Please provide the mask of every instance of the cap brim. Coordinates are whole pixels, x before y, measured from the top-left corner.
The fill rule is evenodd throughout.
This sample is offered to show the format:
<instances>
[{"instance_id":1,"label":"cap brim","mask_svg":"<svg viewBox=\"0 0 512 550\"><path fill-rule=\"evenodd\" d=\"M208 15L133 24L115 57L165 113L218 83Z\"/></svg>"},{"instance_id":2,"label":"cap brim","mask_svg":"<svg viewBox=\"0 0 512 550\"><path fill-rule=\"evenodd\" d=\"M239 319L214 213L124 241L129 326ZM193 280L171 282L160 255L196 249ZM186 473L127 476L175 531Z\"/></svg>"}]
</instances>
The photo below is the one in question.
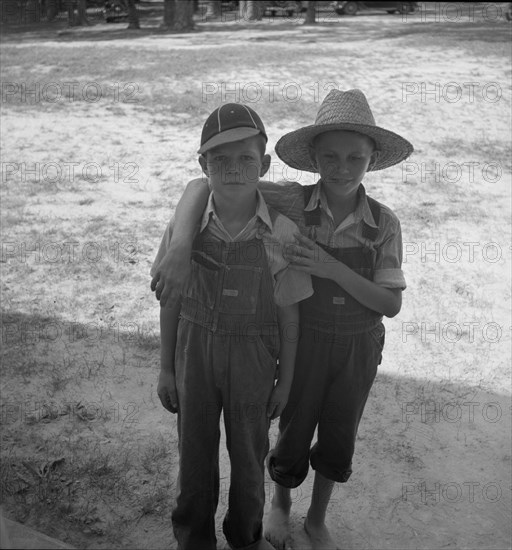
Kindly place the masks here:
<instances>
[{"instance_id":1,"label":"cap brim","mask_svg":"<svg viewBox=\"0 0 512 550\"><path fill-rule=\"evenodd\" d=\"M342 123L329 125L311 125L286 134L280 138L275 147L276 154L288 165L299 170L319 173L312 161L309 148L313 138L320 134L328 131L339 130L353 131L372 137L380 153L376 161L367 171L373 171L383 169L394 165L406 159L414 150L412 144L397 134L377 126L349 123Z\"/></svg>"},{"instance_id":2,"label":"cap brim","mask_svg":"<svg viewBox=\"0 0 512 550\"><path fill-rule=\"evenodd\" d=\"M227 130L216 135L202 145L198 151L198 154L203 154L207 151L217 146L243 140L255 136L259 134L263 135L259 129L255 128L240 127Z\"/></svg>"}]
</instances>

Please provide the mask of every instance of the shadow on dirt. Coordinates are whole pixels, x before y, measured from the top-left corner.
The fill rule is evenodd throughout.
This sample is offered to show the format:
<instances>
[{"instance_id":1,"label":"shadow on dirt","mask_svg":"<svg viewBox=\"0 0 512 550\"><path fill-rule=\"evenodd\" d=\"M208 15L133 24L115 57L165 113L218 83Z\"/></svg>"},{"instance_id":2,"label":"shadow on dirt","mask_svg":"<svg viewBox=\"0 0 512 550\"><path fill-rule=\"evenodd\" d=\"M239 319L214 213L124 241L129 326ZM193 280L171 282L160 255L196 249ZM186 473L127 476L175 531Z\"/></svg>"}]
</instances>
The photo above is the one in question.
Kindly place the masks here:
<instances>
[{"instance_id":1,"label":"shadow on dirt","mask_svg":"<svg viewBox=\"0 0 512 550\"><path fill-rule=\"evenodd\" d=\"M333 518L342 510L344 520L340 527L353 548L396 548L405 531L414 533L416 547L470 547L485 534L486 548L502 548L509 536L510 397L448 378L444 380L412 377L398 374L407 370L397 356L394 360L394 374L380 372L372 389L359 430L353 466L354 474L349 483L337 485L330 507L335 511ZM22 386L29 380L44 387L45 369L37 366L42 351L54 348L52 355L55 361L60 354L73 353L73 346L87 344L90 359L104 356L110 349L114 337L116 346L125 349L126 365L135 366L133 356L146 357L144 376L155 376L154 369L147 360L151 356L155 362L158 354L158 335L155 331L141 335L126 323L117 325L114 333L102 333L98 323L74 324L63 318L28 315L13 310L2 314L2 383L4 388L15 388L21 402L33 398ZM310 501L312 474L311 470L305 483L293 492L294 508L300 507L299 500ZM98 392L114 392L120 377L108 376L103 368L90 374L105 379ZM4 414L15 397L3 390L1 404L3 430L7 428ZM269 436L272 447L276 443L277 424L273 422ZM87 433L101 445L101 432L93 429ZM222 445L221 460L227 465L228 458ZM294 534L294 538L301 543L303 535ZM269 479L265 490L273 490ZM39 392L38 400L44 399L44 393Z\"/></svg>"}]
</instances>

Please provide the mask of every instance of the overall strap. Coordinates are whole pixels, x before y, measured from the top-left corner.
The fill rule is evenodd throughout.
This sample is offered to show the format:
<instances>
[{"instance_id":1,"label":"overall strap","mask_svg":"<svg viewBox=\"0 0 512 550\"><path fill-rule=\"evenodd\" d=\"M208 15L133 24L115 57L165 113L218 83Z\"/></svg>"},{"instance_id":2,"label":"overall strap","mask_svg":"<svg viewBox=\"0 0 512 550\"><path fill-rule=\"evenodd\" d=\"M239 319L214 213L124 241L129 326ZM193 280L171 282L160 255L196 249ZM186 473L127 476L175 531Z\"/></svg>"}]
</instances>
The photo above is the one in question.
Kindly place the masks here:
<instances>
[{"instance_id":1,"label":"overall strap","mask_svg":"<svg viewBox=\"0 0 512 550\"><path fill-rule=\"evenodd\" d=\"M376 227L371 226L365 222L363 222L363 227L362 236L372 241L376 241L379 231L379 227L381 208L380 203L371 197L367 196L367 200L373 217L375 222Z\"/></svg>"},{"instance_id":2,"label":"overall strap","mask_svg":"<svg viewBox=\"0 0 512 550\"><path fill-rule=\"evenodd\" d=\"M368 196L367 197L368 204L375 222L376 228L373 227L364 222L363 229L363 237L372 241L376 241L379 231L379 226L381 210L381 206L379 202ZM304 210L304 218L306 227L317 226L321 226L321 210L318 204L315 209L311 211ZM308 206L310 200L316 184L303 186L304 208Z\"/></svg>"},{"instance_id":3,"label":"overall strap","mask_svg":"<svg viewBox=\"0 0 512 550\"><path fill-rule=\"evenodd\" d=\"M311 211L304 210L304 219L306 227L317 226L321 226L321 210L318 204L315 209ZM311 185L303 186L304 208L308 206L310 200L316 184Z\"/></svg>"}]
</instances>

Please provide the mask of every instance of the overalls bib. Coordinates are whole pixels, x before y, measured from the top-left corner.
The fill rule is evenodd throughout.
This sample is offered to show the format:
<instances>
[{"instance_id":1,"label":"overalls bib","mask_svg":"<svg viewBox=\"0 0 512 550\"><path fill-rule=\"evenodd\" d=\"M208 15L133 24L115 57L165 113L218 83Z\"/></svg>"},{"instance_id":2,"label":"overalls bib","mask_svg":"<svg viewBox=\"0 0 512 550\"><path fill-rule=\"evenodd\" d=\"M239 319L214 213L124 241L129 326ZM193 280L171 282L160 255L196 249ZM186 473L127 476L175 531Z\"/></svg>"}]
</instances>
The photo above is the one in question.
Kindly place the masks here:
<instances>
[{"instance_id":1,"label":"overalls bib","mask_svg":"<svg viewBox=\"0 0 512 550\"><path fill-rule=\"evenodd\" d=\"M314 295L300 303L301 326L309 328L324 333L340 335L355 334L368 331L376 327L382 320L382 315L364 306L332 280L312 276ZM317 243L329 254L366 279L373 280L376 253L372 246L344 248L333 248L321 243ZM305 225L310 228L310 236L314 237L315 227L320 225L320 205L314 211L304 211ZM370 242L374 242L379 232L364 222L363 235ZM380 207L377 202L372 199L368 199L377 227L380 219ZM305 207L309 202L314 186L307 186L304 191Z\"/></svg>"},{"instance_id":2,"label":"overalls bib","mask_svg":"<svg viewBox=\"0 0 512 550\"><path fill-rule=\"evenodd\" d=\"M183 297L177 340L175 363L178 400L178 422L180 465L176 506L172 514L173 528L180 550L216 549L215 516L220 490L227 493L228 483L219 488L219 462L220 416L223 412L226 434L226 442L231 464L231 479L229 485L229 507L223 523L223 530L232 548L250 548L261 539L264 502L264 459L269 449L268 438L269 421L265 411L275 382L279 336L272 278L264 245L259 235L248 241L226 242L216 237L207 228L194 240L190 280Z\"/></svg>"}]
</instances>

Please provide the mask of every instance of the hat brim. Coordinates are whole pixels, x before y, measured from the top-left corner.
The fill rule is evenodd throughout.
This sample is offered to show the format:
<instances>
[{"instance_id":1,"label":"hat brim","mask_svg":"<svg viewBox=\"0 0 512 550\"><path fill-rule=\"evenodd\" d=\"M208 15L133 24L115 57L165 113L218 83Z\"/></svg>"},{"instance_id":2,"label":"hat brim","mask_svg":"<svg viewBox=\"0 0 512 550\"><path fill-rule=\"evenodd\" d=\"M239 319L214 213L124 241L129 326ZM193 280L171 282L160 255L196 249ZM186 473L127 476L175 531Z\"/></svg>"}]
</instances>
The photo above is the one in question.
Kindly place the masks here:
<instances>
[{"instance_id":1,"label":"hat brim","mask_svg":"<svg viewBox=\"0 0 512 550\"><path fill-rule=\"evenodd\" d=\"M227 130L216 135L202 145L198 151L198 154L203 154L207 151L217 146L225 144L243 140L260 134L266 138L259 129L255 128L240 127Z\"/></svg>"},{"instance_id":2,"label":"hat brim","mask_svg":"<svg viewBox=\"0 0 512 550\"><path fill-rule=\"evenodd\" d=\"M352 123L340 123L336 124L312 125L298 129L281 137L275 147L276 153L281 160L291 167L304 171L319 173L310 156L310 146L317 135L330 131L341 130L357 132L373 139L379 152L377 160L369 167L368 171L380 170L397 164L409 157L414 149L411 143L394 132L376 126Z\"/></svg>"}]
</instances>

